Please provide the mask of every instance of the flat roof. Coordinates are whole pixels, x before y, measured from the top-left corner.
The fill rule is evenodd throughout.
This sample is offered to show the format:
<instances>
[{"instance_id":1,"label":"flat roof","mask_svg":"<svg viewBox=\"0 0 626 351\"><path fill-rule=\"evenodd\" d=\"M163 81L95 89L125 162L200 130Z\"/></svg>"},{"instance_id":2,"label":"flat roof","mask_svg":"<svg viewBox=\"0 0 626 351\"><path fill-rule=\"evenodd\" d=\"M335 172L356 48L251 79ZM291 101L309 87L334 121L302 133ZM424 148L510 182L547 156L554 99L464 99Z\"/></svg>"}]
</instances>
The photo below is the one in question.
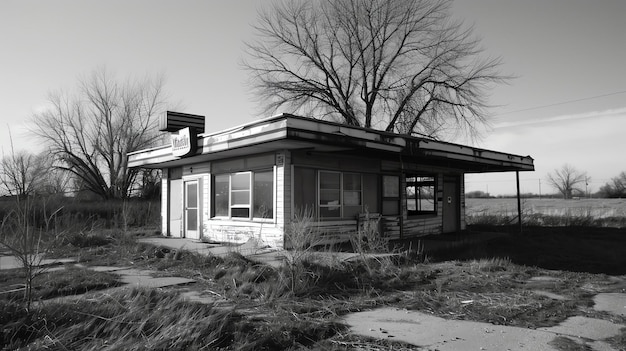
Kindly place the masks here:
<instances>
[{"instance_id":1,"label":"flat roof","mask_svg":"<svg viewBox=\"0 0 626 351\"><path fill-rule=\"evenodd\" d=\"M314 149L321 152L340 152L369 155L377 154L381 156L393 154L398 155L407 161L411 160L425 164L459 169L467 173L519 171L534 171L533 157L522 156L430 139L387 132L298 116L290 114L282 114L250 122L239 126L216 132L199 134L196 154L182 158L173 155L171 144L129 153L129 167L163 168L233 157L289 149Z\"/></svg>"}]
</instances>

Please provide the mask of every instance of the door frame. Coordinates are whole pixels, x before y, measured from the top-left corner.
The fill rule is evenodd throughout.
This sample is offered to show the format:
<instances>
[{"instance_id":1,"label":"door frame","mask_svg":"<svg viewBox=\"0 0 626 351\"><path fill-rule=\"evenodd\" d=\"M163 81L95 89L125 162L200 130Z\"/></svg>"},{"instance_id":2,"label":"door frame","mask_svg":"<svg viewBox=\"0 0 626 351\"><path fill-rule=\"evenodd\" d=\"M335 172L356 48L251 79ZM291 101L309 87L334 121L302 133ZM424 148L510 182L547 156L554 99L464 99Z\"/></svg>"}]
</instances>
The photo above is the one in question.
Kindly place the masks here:
<instances>
[{"instance_id":1,"label":"door frame","mask_svg":"<svg viewBox=\"0 0 626 351\"><path fill-rule=\"evenodd\" d=\"M185 238L200 239L202 234L202 219L201 215L202 203L201 178L197 177L191 178L183 178L183 202L182 206L183 214L183 230L181 236ZM196 224L195 229L189 228L188 223L189 220L187 212L195 207L188 207L188 198L189 194L188 190L188 186L194 184L196 187L196 202L195 206L196 216Z\"/></svg>"},{"instance_id":2,"label":"door frame","mask_svg":"<svg viewBox=\"0 0 626 351\"><path fill-rule=\"evenodd\" d=\"M461 196L460 192L461 188L460 185L461 177L454 175L446 175L443 177L442 206L442 233L454 233L460 231L461 226L461 222L460 218L461 214ZM454 207L454 211L447 211L446 208L450 208L449 203ZM449 191L452 185L452 195ZM454 218L450 218L449 215L454 215Z\"/></svg>"}]
</instances>

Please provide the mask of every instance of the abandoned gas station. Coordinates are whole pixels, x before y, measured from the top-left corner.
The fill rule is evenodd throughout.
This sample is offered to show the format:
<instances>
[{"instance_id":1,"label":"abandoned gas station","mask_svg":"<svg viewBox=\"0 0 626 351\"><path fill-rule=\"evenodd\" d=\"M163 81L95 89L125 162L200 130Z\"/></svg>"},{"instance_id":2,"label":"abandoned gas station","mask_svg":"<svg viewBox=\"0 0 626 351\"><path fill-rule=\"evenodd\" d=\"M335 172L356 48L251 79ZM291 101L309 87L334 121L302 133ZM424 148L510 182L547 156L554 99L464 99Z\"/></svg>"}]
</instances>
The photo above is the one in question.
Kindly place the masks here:
<instances>
[{"instance_id":1,"label":"abandoned gas station","mask_svg":"<svg viewBox=\"0 0 626 351\"><path fill-rule=\"evenodd\" d=\"M471 173L534 171L533 158L423 138L345 125L288 114L282 114L221 131L204 133L205 121L203 116L169 112L162 119L161 130L171 134L170 144L129 154L129 167L162 168L162 233L167 236L237 243L254 238L274 247L284 247L285 235L295 215L306 210L317 235L334 241L348 240L365 220L375 220L382 236L391 240L415 238L428 235L460 232L466 229L465 216L464 175Z\"/></svg>"}]
</instances>

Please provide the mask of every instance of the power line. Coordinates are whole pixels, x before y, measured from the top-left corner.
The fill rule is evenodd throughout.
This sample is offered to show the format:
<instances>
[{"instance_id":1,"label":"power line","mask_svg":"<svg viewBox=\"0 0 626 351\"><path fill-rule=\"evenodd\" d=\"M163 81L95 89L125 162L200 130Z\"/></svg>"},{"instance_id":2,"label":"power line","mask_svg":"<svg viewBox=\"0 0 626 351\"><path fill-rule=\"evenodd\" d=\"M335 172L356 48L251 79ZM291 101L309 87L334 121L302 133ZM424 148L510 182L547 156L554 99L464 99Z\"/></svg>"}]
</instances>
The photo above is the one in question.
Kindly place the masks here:
<instances>
[{"instance_id":1,"label":"power line","mask_svg":"<svg viewBox=\"0 0 626 351\"><path fill-rule=\"evenodd\" d=\"M562 105L583 101L595 99L614 95L625 94L626 90L620 91L599 95L571 100L551 104L532 107L516 110L504 112L496 115L493 117L497 117L505 115L514 113L530 111L544 108Z\"/></svg>"}]
</instances>

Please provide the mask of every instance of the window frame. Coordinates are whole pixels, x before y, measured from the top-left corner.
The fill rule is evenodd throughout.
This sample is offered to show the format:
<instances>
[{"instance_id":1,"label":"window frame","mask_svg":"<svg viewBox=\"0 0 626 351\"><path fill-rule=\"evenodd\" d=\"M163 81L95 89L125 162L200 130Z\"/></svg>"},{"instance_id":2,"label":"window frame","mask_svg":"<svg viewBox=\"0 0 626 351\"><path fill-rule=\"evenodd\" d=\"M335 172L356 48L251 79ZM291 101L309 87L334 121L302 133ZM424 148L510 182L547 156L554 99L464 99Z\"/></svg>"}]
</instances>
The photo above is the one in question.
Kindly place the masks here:
<instances>
[{"instance_id":1,"label":"window frame","mask_svg":"<svg viewBox=\"0 0 626 351\"><path fill-rule=\"evenodd\" d=\"M381 214L385 215L396 216L401 214L401 178L399 174L382 174L380 183L381 185ZM394 211L390 211L387 204L392 204Z\"/></svg>"},{"instance_id":2,"label":"window frame","mask_svg":"<svg viewBox=\"0 0 626 351\"><path fill-rule=\"evenodd\" d=\"M256 220L273 220L276 209L275 208L275 185L276 181L274 168L270 169L265 169L256 171L252 171L252 177L251 182L252 186L251 205L251 219ZM269 211L271 211L271 216L256 216L257 212L257 206L256 208L258 198L257 196L260 191L257 191L257 175L266 173L270 175L271 182L271 186L269 203L271 207ZM259 211L261 207L260 205Z\"/></svg>"},{"instance_id":3,"label":"window frame","mask_svg":"<svg viewBox=\"0 0 626 351\"><path fill-rule=\"evenodd\" d=\"M264 168L266 169L241 171L225 173L212 174L212 185L211 204L212 210L211 219L224 219L254 221L270 221L274 220L275 212L275 191L276 181L274 168ZM271 174L272 189L271 190L271 216L265 217L257 217L255 209L256 192L255 191L255 176L261 173L267 173ZM217 190L216 181L219 177L225 177L228 179L227 192L228 196L227 207L227 214L217 214ZM248 175L247 185L239 189L234 189L233 184L233 178L242 175ZM234 203L235 194L243 194L247 192L247 201L240 201L240 203ZM247 216L237 216L232 214L242 211L247 211Z\"/></svg>"},{"instance_id":4,"label":"window frame","mask_svg":"<svg viewBox=\"0 0 626 351\"><path fill-rule=\"evenodd\" d=\"M407 216L430 215L436 215L438 206L437 199L437 185L438 183L436 174L422 173L406 173L404 177L404 193ZM425 192L418 190L425 187L432 187L432 209L423 210L421 207L423 197L419 196ZM409 200L414 199L409 194L409 188L414 188L415 210L409 210ZM423 178L432 178L427 180ZM410 179L416 179L414 180L408 180Z\"/></svg>"},{"instance_id":5,"label":"window frame","mask_svg":"<svg viewBox=\"0 0 626 351\"><path fill-rule=\"evenodd\" d=\"M253 175L251 171L244 171L240 172L235 172L230 174L229 181L229 217L235 219L252 219L251 206L253 194L252 187L252 183ZM235 189L233 185L233 179L238 176L242 176L247 175L247 184L245 189ZM247 203L235 203L235 198L237 194L244 194L247 193ZM242 210L247 211L247 216L236 216L232 214L235 212L239 212Z\"/></svg>"},{"instance_id":6,"label":"window frame","mask_svg":"<svg viewBox=\"0 0 626 351\"><path fill-rule=\"evenodd\" d=\"M317 218L320 220L339 220L346 219L345 217L346 207L351 208L358 208L361 213L363 209L363 177L362 173L354 172L346 172L327 170L317 170L317 184L316 188L317 192ZM322 188L322 178L323 174L331 174L339 176L339 183L338 181L339 188ZM322 204L322 191L327 190L331 191L334 190L339 192L338 204ZM358 176L358 180L359 184L358 189L348 189L345 183L346 179L346 175ZM358 205L346 204L346 192L355 193L358 195ZM322 215L322 209L329 209L335 207L339 208L339 216L335 216L331 217Z\"/></svg>"}]
</instances>

